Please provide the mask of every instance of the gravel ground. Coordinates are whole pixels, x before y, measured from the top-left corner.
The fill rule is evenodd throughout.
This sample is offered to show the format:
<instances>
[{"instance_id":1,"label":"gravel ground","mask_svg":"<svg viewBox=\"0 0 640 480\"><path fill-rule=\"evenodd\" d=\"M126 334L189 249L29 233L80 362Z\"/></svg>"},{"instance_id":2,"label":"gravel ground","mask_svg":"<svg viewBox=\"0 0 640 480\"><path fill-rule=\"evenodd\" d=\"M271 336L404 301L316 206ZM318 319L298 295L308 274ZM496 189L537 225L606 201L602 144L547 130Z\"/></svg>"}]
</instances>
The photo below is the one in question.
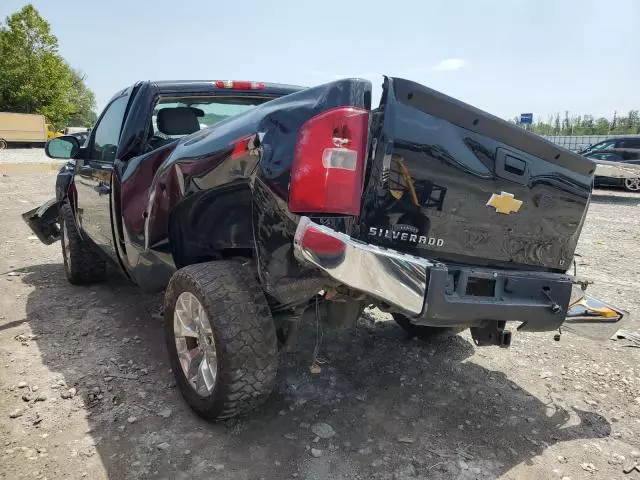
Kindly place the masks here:
<instances>
[{"instance_id":1,"label":"gravel ground","mask_svg":"<svg viewBox=\"0 0 640 480\"><path fill-rule=\"evenodd\" d=\"M28 163L47 163L52 161L45 154L43 148L9 148L7 149L0 150L0 164L13 163L17 163L21 164Z\"/></svg>"},{"instance_id":2,"label":"gravel ground","mask_svg":"<svg viewBox=\"0 0 640 480\"><path fill-rule=\"evenodd\" d=\"M565 334L555 343L552 333L514 334L512 348L474 347L467 332L454 338L427 343L407 339L399 327L372 312L363 316L354 331L325 331L320 352L326 362L317 376L308 373L316 337L314 320L308 316L296 350L283 357L276 390L266 406L248 417L210 425L192 414L177 392L167 361L159 312L161 295L143 295L115 274L103 285L82 288L69 285L64 278L59 245L41 246L18 215L52 196L55 173L14 173L0 176L0 201L4 233L0 246L0 478L46 478L287 479L491 479L640 479L640 471L624 472L640 459L640 350L610 340L600 343ZM640 234L639 196L616 191L598 191L594 196L580 244L579 273L595 280L590 291L633 312L638 311L638 245ZM627 327L637 329L640 323L634 319Z\"/></svg>"}]
</instances>

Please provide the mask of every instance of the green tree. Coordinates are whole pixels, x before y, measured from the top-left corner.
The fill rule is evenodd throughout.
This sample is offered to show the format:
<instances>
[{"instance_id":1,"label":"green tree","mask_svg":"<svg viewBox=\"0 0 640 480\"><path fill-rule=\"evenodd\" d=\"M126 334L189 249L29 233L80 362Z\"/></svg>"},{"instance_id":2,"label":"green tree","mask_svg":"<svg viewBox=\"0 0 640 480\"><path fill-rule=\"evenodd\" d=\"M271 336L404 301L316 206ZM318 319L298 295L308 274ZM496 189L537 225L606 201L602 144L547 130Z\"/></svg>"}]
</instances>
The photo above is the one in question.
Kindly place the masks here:
<instances>
[{"instance_id":1,"label":"green tree","mask_svg":"<svg viewBox=\"0 0 640 480\"><path fill-rule=\"evenodd\" d=\"M617 135L640 134L640 111L636 110L630 110L627 116L618 116L615 111L612 122L606 118L602 117L594 119L593 115L588 114L575 116L571 116L567 110L563 119L561 120L560 115L550 116L547 122L539 121L530 127L529 130L540 135ZM512 121L518 125L517 117Z\"/></svg>"},{"instance_id":2,"label":"green tree","mask_svg":"<svg viewBox=\"0 0 640 480\"><path fill-rule=\"evenodd\" d=\"M73 108L73 110L67 121L67 125L72 126L81 126L90 127L96 122L97 116L94 110L95 106L95 94L84 84L85 76L78 70L71 70L72 83L72 87L69 93L69 101Z\"/></svg>"},{"instance_id":3,"label":"green tree","mask_svg":"<svg viewBox=\"0 0 640 480\"><path fill-rule=\"evenodd\" d=\"M640 133L640 118L638 110L630 110L627 119L627 125L628 133Z\"/></svg>"},{"instance_id":4,"label":"green tree","mask_svg":"<svg viewBox=\"0 0 640 480\"><path fill-rule=\"evenodd\" d=\"M562 133L562 135L571 135L570 130L571 132L571 126L569 118L569 112L565 110L565 118L563 122Z\"/></svg>"},{"instance_id":5,"label":"green tree","mask_svg":"<svg viewBox=\"0 0 640 480\"><path fill-rule=\"evenodd\" d=\"M17 12L7 17L4 24L0 24L0 111L43 114L49 122L58 127L65 126L70 119L78 115L82 118L90 118L95 102L93 95L87 88L81 75L70 68L58 51L57 38L52 33L49 24L30 3Z\"/></svg>"},{"instance_id":6,"label":"green tree","mask_svg":"<svg viewBox=\"0 0 640 480\"><path fill-rule=\"evenodd\" d=\"M594 134L596 134L605 135L609 133L611 129L611 126L609 122L606 118L602 117L599 117L595 122L595 129Z\"/></svg>"},{"instance_id":7,"label":"green tree","mask_svg":"<svg viewBox=\"0 0 640 480\"><path fill-rule=\"evenodd\" d=\"M583 131L581 134L589 135L594 133L594 120L592 115L584 115L582 119L581 127Z\"/></svg>"}]
</instances>

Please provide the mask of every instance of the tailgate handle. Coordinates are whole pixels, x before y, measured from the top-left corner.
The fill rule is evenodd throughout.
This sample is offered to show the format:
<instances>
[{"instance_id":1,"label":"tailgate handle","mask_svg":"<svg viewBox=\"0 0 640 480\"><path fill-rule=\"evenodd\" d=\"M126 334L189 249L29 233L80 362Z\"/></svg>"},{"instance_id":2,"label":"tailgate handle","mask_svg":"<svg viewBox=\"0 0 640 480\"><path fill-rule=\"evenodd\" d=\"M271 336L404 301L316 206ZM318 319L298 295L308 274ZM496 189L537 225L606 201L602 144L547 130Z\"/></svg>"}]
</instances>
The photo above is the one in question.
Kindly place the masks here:
<instances>
[{"instance_id":1,"label":"tailgate handle","mask_svg":"<svg viewBox=\"0 0 640 480\"><path fill-rule=\"evenodd\" d=\"M495 173L499 176L503 178L519 184L526 185L528 184L530 174L529 167L526 161L513 155L509 152L505 151L505 149L499 148L497 152L495 166Z\"/></svg>"}]
</instances>

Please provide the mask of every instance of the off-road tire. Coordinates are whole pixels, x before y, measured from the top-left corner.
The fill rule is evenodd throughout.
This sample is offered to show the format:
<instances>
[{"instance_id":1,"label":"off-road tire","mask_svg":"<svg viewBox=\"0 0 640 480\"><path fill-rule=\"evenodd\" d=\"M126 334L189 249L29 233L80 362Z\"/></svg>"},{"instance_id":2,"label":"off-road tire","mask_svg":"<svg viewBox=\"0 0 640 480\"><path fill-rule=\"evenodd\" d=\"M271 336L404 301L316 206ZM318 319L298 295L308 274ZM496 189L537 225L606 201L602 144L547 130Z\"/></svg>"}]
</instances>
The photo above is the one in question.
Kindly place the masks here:
<instances>
[{"instance_id":1,"label":"off-road tire","mask_svg":"<svg viewBox=\"0 0 640 480\"><path fill-rule=\"evenodd\" d=\"M166 290L164 309L165 333L170 362L178 386L183 396L194 411L202 417L209 420L229 418L252 410L264 402L273 389L278 363L276 330L265 295L249 267L234 261L215 261L190 265L179 270L173 275ZM186 291L192 293L200 302L206 313L213 332L217 362L217 373L212 393L206 397L197 393L190 385L183 371L178 358L174 329L174 309L179 295Z\"/></svg>"},{"instance_id":2,"label":"off-road tire","mask_svg":"<svg viewBox=\"0 0 640 480\"><path fill-rule=\"evenodd\" d=\"M63 203L60 209L61 235L61 241L64 266L67 279L71 284L78 285L100 282L106 280L106 262L91 248L93 247L83 240L77 228L72 207L67 203ZM69 250L65 253L65 245ZM64 237L66 232L68 238Z\"/></svg>"},{"instance_id":3,"label":"off-road tire","mask_svg":"<svg viewBox=\"0 0 640 480\"><path fill-rule=\"evenodd\" d=\"M467 327L439 327L421 326L412 324L408 318L402 314L394 313L392 316L398 325L402 327L412 338L414 337L424 341L428 341L437 338L448 337L452 337L464 331Z\"/></svg>"}]
</instances>

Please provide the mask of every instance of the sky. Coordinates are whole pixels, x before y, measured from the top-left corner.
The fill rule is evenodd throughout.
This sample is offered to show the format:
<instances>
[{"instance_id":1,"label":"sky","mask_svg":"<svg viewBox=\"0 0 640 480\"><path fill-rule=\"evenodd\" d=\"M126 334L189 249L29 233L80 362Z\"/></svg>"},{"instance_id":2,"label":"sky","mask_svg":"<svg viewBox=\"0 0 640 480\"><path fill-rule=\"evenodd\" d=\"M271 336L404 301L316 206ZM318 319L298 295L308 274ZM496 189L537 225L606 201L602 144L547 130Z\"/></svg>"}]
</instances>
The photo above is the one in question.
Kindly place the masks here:
<instances>
[{"instance_id":1,"label":"sky","mask_svg":"<svg viewBox=\"0 0 640 480\"><path fill-rule=\"evenodd\" d=\"M640 0L450 0L446 1L422 0L222 1L200 0L110 0L106 1L34 0L33 4L48 21L59 41L60 52L72 66L85 72L87 85L95 92L99 111L116 91L138 80L184 79L227 79L269 81L311 86L346 77L361 77L372 81L375 99L379 98L383 74L411 79L504 118L511 118L523 112L532 112L537 121L557 112L612 117L615 109L620 114L640 107L640 54ZM24 0L1 0L0 19L25 6Z\"/></svg>"}]
</instances>

